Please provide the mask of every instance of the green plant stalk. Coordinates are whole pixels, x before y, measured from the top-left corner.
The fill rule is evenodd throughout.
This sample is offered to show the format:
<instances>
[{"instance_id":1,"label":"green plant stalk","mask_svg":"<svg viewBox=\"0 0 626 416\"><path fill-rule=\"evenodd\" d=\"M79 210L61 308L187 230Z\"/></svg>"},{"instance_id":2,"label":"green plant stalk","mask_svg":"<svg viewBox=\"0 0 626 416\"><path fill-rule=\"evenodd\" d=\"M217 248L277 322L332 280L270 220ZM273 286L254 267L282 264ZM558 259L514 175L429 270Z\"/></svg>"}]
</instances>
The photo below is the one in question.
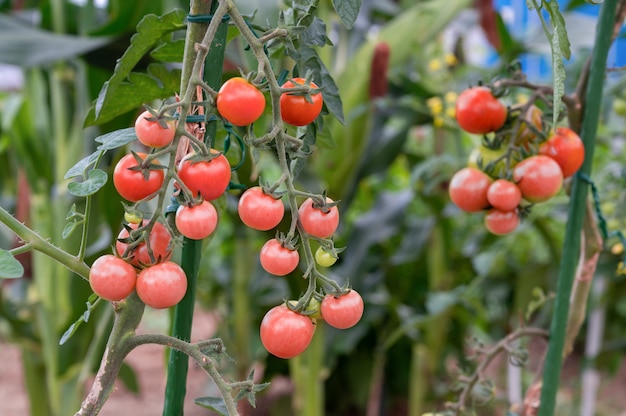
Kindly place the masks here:
<instances>
[{"instance_id":1,"label":"green plant stalk","mask_svg":"<svg viewBox=\"0 0 626 416\"><path fill-rule=\"evenodd\" d=\"M181 265L187 277L188 285L186 295L175 308L172 331L172 336L186 341L190 341L195 301L198 274L201 256L202 242L185 238L182 253ZM172 350L169 356L167 380L164 401L163 415L170 416L183 414L188 368L188 357L182 351ZM205 70L205 82L216 90L221 82L227 31L226 23L221 23L205 59L205 67L212 70ZM189 23L184 53L183 72L181 79L181 91L185 91L191 77L199 75L192 72L196 58L195 44L200 43L203 39L208 27L208 23ZM192 0L190 6L190 13L195 15L212 13L217 6L218 1L207 1ZM217 125L213 122L206 125L207 137L214 137Z\"/></svg>"},{"instance_id":2,"label":"green plant stalk","mask_svg":"<svg viewBox=\"0 0 626 416\"><path fill-rule=\"evenodd\" d=\"M416 342L412 346L410 374L409 377L409 409L408 416L421 416L425 410L425 400L426 394L430 387L431 378L426 378L423 376L428 374L430 365L427 364L429 359L429 353L427 347L420 342Z\"/></svg>"},{"instance_id":3,"label":"green plant stalk","mask_svg":"<svg viewBox=\"0 0 626 416\"><path fill-rule=\"evenodd\" d=\"M246 379L251 363L250 338L251 330L250 323L253 322L250 311L250 295L249 288L250 276L252 275L251 262L238 261L234 261L233 268L233 327L234 341L232 347L236 353L237 361L237 375L238 379ZM236 242L237 253L248 253L246 257L250 258L256 254L250 246L248 237L247 230L239 230L243 235L238 236Z\"/></svg>"},{"instance_id":4,"label":"green plant stalk","mask_svg":"<svg viewBox=\"0 0 626 416\"><path fill-rule=\"evenodd\" d=\"M540 407L538 416L554 416L563 358L563 353L569 309L569 301L579 256L582 226L585 214L588 185L575 176L573 180L566 227L563 251L558 275L556 299L550 330L550 340L544 367ZM597 24L595 44L592 54L589 80L586 91L586 103L583 114L581 134L585 147L585 160L579 173L590 175L602 96L606 62L609 50L618 0L605 0L601 7Z\"/></svg>"},{"instance_id":5,"label":"green plant stalk","mask_svg":"<svg viewBox=\"0 0 626 416\"><path fill-rule=\"evenodd\" d=\"M290 360L290 369L295 385L295 393L293 398L294 408L299 416L322 416L325 414L324 409L324 390L322 373L324 354L324 337L325 323L319 321L313 338L310 344L303 354L295 358Z\"/></svg>"}]
</instances>

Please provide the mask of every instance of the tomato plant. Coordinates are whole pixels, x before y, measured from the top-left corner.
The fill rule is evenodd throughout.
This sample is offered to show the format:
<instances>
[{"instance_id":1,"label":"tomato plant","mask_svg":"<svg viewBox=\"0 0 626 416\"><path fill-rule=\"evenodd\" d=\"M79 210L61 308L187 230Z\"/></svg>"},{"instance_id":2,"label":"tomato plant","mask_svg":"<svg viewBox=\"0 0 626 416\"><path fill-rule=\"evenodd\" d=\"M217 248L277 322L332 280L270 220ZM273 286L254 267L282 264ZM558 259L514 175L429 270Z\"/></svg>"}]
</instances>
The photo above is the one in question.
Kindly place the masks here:
<instances>
[{"instance_id":1,"label":"tomato plant","mask_svg":"<svg viewBox=\"0 0 626 416\"><path fill-rule=\"evenodd\" d=\"M299 262L299 254L297 250L286 247L281 242L274 238L267 241L263 246L260 252L260 262L264 270L271 274L278 276L283 276L288 274L295 270Z\"/></svg>"},{"instance_id":2,"label":"tomato plant","mask_svg":"<svg viewBox=\"0 0 626 416\"><path fill-rule=\"evenodd\" d=\"M484 221L485 226L488 231L496 235L503 235L508 234L515 230L519 224L520 220L517 210L513 209L507 211L494 208L488 211L485 216Z\"/></svg>"},{"instance_id":3,"label":"tomato plant","mask_svg":"<svg viewBox=\"0 0 626 416\"><path fill-rule=\"evenodd\" d=\"M521 192L518 186L514 183L504 179L496 179L489 187L487 193L487 198L490 205L499 210L508 211L515 209L520 204L522 196Z\"/></svg>"},{"instance_id":4,"label":"tomato plant","mask_svg":"<svg viewBox=\"0 0 626 416\"><path fill-rule=\"evenodd\" d=\"M467 167L456 172L451 179L449 185L449 194L453 203L462 210L466 212L475 212L483 210L489 206L489 202L487 198L488 189L493 180L485 173L475 168Z\"/></svg>"},{"instance_id":5,"label":"tomato plant","mask_svg":"<svg viewBox=\"0 0 626 416\"><path fill-rule=\"evenodd\" d=\"M584 144L578 135L571 129L563 127L557 127L554 133L543 143L539 146L539 153L550 157L555 160L560 167L564 178L569 177L578 171L584 161Z\"/></svg>"},{"instance_id":6,"label":"tomato plant","mask_svg":"<svg viewBox=\"0 0 626 416\"><path fill-rule=\"evenodd\" d=\"M543 112L535 105L531 105L523 115L517 116L521 118L520 123L513 142L517 145L523 145L528 149L528 144L536 142L538 138L538 132L541 132L543 127L543 118L542 120Z\"/></svg>"},{"instance_id":7,"label":"tomato plant","mask_svg":"<svg viewBox=\"0 0 626 416\"><path fill-rule=\"evenodd\" d=\"M130 223L120 231L115 244L116 250L119 255L124 257L132 264L138 267L155 264L157 262L167 260L171 257L171 236L169 231L161 222L156 222L152 227L148 238L150 249L144 240L128 253L126 253L130 243L129 240L130 234L127 227L133 230L138 228L138 223ZM147 220L142 220L142 226L145 226L150 222ZM153 258L151 260L150 252L152 252Z\"/></svg>"},{"instance_id":8,"label":"tomato plant","mask_svg":"<svg viewBox=\"0 0 626 416\"><path fill-rule=\"evenodd\" d=\"M234 125L239 126L245 126L254 122L263 114L266 104L264 95L253 85L243 78L239 77L235 77L226 81L219 90L216 100L216 106L219 113L228 121Z\"/></svg>"},{"instance_id":9,"label":"tomato plant","mask_svg":"<svg viewBox=\"0 0 626 416\"><path fill-rule=\"evenodd\" d=\"M190 206L182 205L178 207L175 216L175 224L179 232L184 236L191 239L198 240L204 239L213 233L217 226L218 220L218 215L214 206L209 201L203 201L199 204Z\"/></svg>"},{"instance_id":10,"label":"tomato plant","mask_svg":"<svg viewBox=\"0 0 626 416\"><path fill-rule=\"evenodd\" d=\"M485 146L481 145L474 148L470 153L467 164L468 167L479 169L486 173L493 178L497 178L505 176L507 172L507 162L506 155L507 149L503 146L498 149L492 149ZM509 166L510 168L514 167L517 163L516 159L510 158Z\"/></svg>"},{"instance_id":11,"label":"tomato plant","mask_svg":"<svg viewBox=\"0 0 626 416\"><path fill-rule=\"evenodd\" d=\"M312 198L307 198L300 206L298 211L300 221L305 232L315 237L322 238L327 238L333 235L337 228L339 223L339 212L337 206L329 206L317 207ZM335 201L327 197L326 204L331 204Z\"/></svg>"},{"instance_id":12,"label":"tomato plant","mask_svg":"<svg viewBox=\"0 0 626 416\"><path fill-rule=\"evenodd\" d=\"M363 299L359 293L352 288L348 293L340 295L328 294L322 299L320 310L325 321L332 327L340 329L347 329L357 324L361 319L364 309Z\"/></svg>"},{"instance_id":13,"label":"tomato plant","mask_svg":"<svg viewBox=\"0 0 626 416\"><path fill-rule=\"evenodd\" d=\"M280 358L286 359L295 357L302 353L309 346L315 331L315 325L309 317L295 312L289 309L285 304L281 304L270 309L263 317L260 327L260 333L261 341L266 350L273 355Z\"/></svg>"},{"instance_id":14,"label":"tomato plant","mask_svg":"<svg viewBox=\"0 0 626 416\"><path fill-rule=\"evenodd\" d=\"M329 267L335 264L338 258L328 251L321 246L316 249L315 255L315 259L318 264L322 267Z\"/></svg>"},{"instance_id":15,"label":"tomato plant","mask_svg":"<svg viewBox=\"0 0 626 416\"><path fill-rule=\"evenodd\" d=\"M138 274L132 265L120 258L110 254L105 254L98 258L92 265L89 274L89 282L92 289L97 295L106 300L113 301L119 301L124 299L134 291Z\"/></svg>"},{"instance_id":16,"label":"tomato plant","mask_svg":"<svg viewBox=\"0 0 626 416\"><path fill-rule=\"evenodd\" d=\"M183 183L192 193L194 197L200 194L205 200L210 201L218 198L227 190L231 177L231 168L229 162L223 154L216 154L218 151L212 151L213 157L209 160L199 158L196 154L192 153L182 159L178 166L178 176Z\"/></svg>"},{"instance_id":17,"label":"tomato plant","mask_svg":"<svg viewBox=\"0 0 626 416\"><path fill-rule=\"evenodd\" d=\"M248 189L242 193L238 203L238 214L243 223L249 227L254 229L264 231L269 230L277 226L283 218L284 214L284 206L281 200L277 199L270 195L265 193L261 187L256 186Z\"/></svg>"},{"instance_id":18,"label":"tomato plant","mask_svg":"<svg viewBox=\"0 0 626 416\"><path fill-rule=\"evenodd\" d=\"M155 120L156 117L150 112L146 110L138 116L135 122L135 132L139 141L146 146L154 148L159 148L167 146L174 140L176 131L176 124L174 120Z\"/></svg>"},{"instance_id":19,"label":"tomato plant","mask_svg":"<svg viewBox=\"0 0 626 416\"><path fill-rule=\"evenodd\" d=\"M507 109L505 105L492 95L491 90L485 87L478 86L469 88L463 91L458 97L455 110L457 122L461 128L470 133L479 134L485 134L499 130L505 123L507 116Z\"/></svg>"},{"instance_id":20,"label":"tomato plant","mask_svg":"<svg viewBox=\"0 0 626 416\"><path fill-rule=\"evenodd\" d=\"M525 159L516 166L513 171L513 180L518 186L524 199L534 203L546 201L558 193L561 188L563 180L563 175L560 166L552 158L542 155L536 155Z\"/></svg>"},{"instance_id":21,"label":"tomato plant","mask_svg":"<svg viewBox=\"0 0 626 416\"><path fill-rule=\"evenodd\" d=\"M187 287L187 278L182 268L176 263L170 261L166 261L143 269L137 276L136 288L137 294L142 301L147 305L156 309L161 309L168 308L175 305L180 302L186 293Z\"/></svg>"},{"instance_id":22,"label":"tomato plant","mask_svg":"<svg viewBox=\"0 0 626 416\"><path fill-rule=\"evenodd\" d=\"M113 175L113 180L115 188L120 195L125 199L132 202L136 202L144 199L156 193L162 186L164 179L164 174L163 170L152 166L158 164L157 160L152 161L150 168L143 168L140 163L148 156L144 153L138 153L134 154L128 154L121 158L115 167Z\"/></svg>"},{"instance_id":23,"label":"tomato plant","mask_svg":"<svg viewBox=\"0 0 626 416\"><path fill-rule=\"evenodd\" d=\"M297 126L303 126L312 123L319 115L322 109L323 103L323 98L321 93L314 93L307 97L303 94L286 92L280 96L280 110L282 119L285 123ZM306 81L304 78L295 78L284 83L281 88L293 88L299 85L305 85ZM309 86L315 90L318 86L312 81Z\"/></svg>"}]
</instances>

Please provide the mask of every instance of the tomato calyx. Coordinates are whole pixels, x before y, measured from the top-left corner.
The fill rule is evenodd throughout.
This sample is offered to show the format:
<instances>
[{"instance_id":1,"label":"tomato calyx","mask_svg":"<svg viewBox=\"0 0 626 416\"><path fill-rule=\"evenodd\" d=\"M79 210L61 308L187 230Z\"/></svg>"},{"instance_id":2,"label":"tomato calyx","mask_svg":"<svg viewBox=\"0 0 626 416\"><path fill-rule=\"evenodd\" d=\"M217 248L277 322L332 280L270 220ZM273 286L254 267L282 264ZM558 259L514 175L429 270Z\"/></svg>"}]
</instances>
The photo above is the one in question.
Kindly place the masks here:
<instances>
[{"instance_id":1,"label":"tomato calyx","mask_svg":"<svg viewBox=\"0 0 626 416\"><path fill-rule=\"evenodd\" d=\"M136 250L144 243L149 257L149 263L144 263L138 260L136 264L140 268L144 268L168 260L160 255L156 256L151 246L150 235L157 221L153 219L137 223L126 223L121 224L128 234L128 237L118 238L115 240L126 245L126 247L123 253L118 253L116 248L114 246L114 254L123 259L130 262L132 261ZM131 225L137 225L134 227Z\"/></svg>"},{"instance_id":2,"label":"tomato calyx","mask_svg":"<svg viewBox=\"0 0 626 416\"><path fill-rule=\"evenodd\" d=\"M152 115L149 117L145 117L145 120L158 123L162 129L168 129L171 127L167 122L176 121L179 119L176 117L167 115L160 112L154 109L147 105L143 105L144 109Z\"/></svg>"},{"instance_id":3,"label":"tomato calyx","mask_svg":"<svg viewBox=\"0 0 626 416\"><path fill-rule=\"evenodd\" d=\"M277 231L275 238L280 244L282 248L283 247L289 250L293 251L298 250L299 245L297 240L299 240L297 236L291 236L291 237L287 234Z\"/></svg>"},{"instance_id":4,"label":"tomato calyx","mask_svg":"<svg viewBox=\"0 0 626 416\"><path fill-rule=\"evenodd\" d=\"M131 149L131 153L138 164L128 168L128 170L137 172L141 172L144 180L148 180L150 176L150 171L155 170L166 170L167 166L159 164L157 159L151 155L147 155L138 153Z\"/></svg>"},{"instance_id":5,"label":"tomato calyx","mask_svg":"<svg viewBox=\"0 0 626 416\"><path fill-rule=\"evenodd\" d=\"M312 208L322 211L324 214L328 214L332 208L337 206L341 201L339 200L335 201L329 200L326 195L326 191L323 191L321 195L312 195L311 197L313 201Z\"/></svg>"}]
</instances>

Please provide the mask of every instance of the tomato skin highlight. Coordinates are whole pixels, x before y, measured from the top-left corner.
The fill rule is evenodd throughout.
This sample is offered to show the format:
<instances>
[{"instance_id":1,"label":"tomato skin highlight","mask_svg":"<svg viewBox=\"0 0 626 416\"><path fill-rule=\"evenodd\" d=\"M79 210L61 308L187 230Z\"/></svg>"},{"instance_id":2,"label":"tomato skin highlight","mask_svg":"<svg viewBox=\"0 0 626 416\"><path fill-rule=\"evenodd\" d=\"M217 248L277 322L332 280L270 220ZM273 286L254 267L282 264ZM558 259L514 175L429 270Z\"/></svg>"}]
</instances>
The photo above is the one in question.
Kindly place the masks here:
<instances>
[{"instance_id":1,"label":"tomato skin highlight","mask_svg":"<svg viewBox=\"0 0 626 416\"><path fill-rule=\"evenodd\" d=\"M315 325L309 317L302 315L290 310L285 304L281 304L270 309L264 316L260 326L260 336L262 344L269 353L279 358L287 359L295 357L305 351L311 341L315 331Z\"/></svg>"},{"instance_id":2,"label":"tomato skin highlight","mask_svg":"<svg viewBox=\"0 0 626 416\"><path fill-rule=\"evenodd\" d=\"M175 305L180 302L186 293L187 287L187 279L185 273L179 265L173 262L167 261L149 267L142 270L137 277L136 291L140 299L147 305L155 309L164 309Z\"/></svg>"},{"instance_id":3,"label":"tomato skin highlight","mask_svg":"<svg viewBox=\"0 0 626 416\"><path fill-rule=\"evenodd\" d=\"M236 126L246 126L253 123L263 114L266 103L264 95L253 85L243 78L239 77L235 77L228 80L223 84L218 92L216 100L216 106L218 111L227 121Z\"/></svg>"},{"instance_id":4,"label":"tomato skin highlight","mask_svg":"<svg viewBox=\"0 0 626 416\"><path fill-rule=\"evenodd\" d=\"M178 175L180 179L196 197L199 193L205 200L210 201L218 198L227 190L231 177L231 170L229 162L223 154L214 157L210 160L206 160L195 162L190 161L194 154L187 155L179 162L178 169ZM211 151L216 153L218 151Z\"/></svg>"},{"instance_id":5,"label":"tomato skin highlight","mask_svg":"<svg viewBox=\"0 0 626 416\"><path fill-rule=\"evenodd\" d=\"M485 216L484 221L485 226L490 233L497 235L505 235L511 233L516 229L520 222L517 210L503 211L496 208L489 210Z\"/></svg>"},{"instance_id":6,"label":"tomato skin highlight","mask_svg":"<svg viewBox=\"0 0 626 416\"><path fill-rule=\"evenodd\" d=\"M193 240L201 240L211 235L216 229L218 221L218 216L217 211L213 205L208 201L204 201L196 206L188 206L182 205L177 208L175 219L175 223L177 228L182 235Z\"/></svg>"},{"instance_id":7,"label":"tomato skin highlight","mask_svg":"<svg viewBox=\"0 0 626 416\"><path fill-rule=\"evenodd\" d=\"M546 142L542 143L539 148L539 154L548 156L555 160L560 167L564 178L570 177L580 169L584 161L585 153L584 145L580 137L571 129L563 127L558 127L553 135L548 138Z\"/></svg>"},{"instance_id":8,"label":"tomato skin highlight","mask_svg":"<svg viewBox=\"0 0 626 416\"><path fill-rule=\"evenodd\" d=\"M260 251L260 262L264 270L271 274L278 276L283 276L289 274L297 268L299 261L299 254L297 250L291 250L281 245L281 243L275 238L267 241Z\"/></svg>"},{"instance_id":9,"label":"tomato skin highlight","mask_svg":"<svg viewBox=\"0 0 626 416\"><path fill-rule=\"evenodd\" d=\"M347 329L357 324L361 319L364 309L364 305L363 300L359 293L352 288L348 293L338 297L331 294L327 294L322 301L320 309L322 315L325 321L331 326L338 329Z\"/></svg>"},{"instance_id":10,"label":"tomato skin highlight","mask_svg":"<svg viewBox=\"0 0 626 416\"><path fill-rule=\"evenodd\" d=\"M547 201L557 194L562 187L563 175L560 167L556 161L549 157L544 155L534 155L523 160L513 169L513 179L520 189L523 198L531 202L535 203Z\"/></svg>"},{"instance_id":11,"label":"tomato skin highlight","mask_svg":"<svg viewBox=\"0 0 626 416\"><path fill-rule=\"evenodd\" d=\"M89 282L92 289L97 295L106 300L111 301L121 301L131 294L135 288L137 276L137 272L133 266L120 258L110 254L106 254L95 260L90 269L89 276Z\"/></svg>"},{"instance_id":12,"label":"tomato skin highlight","mask_svg":"<svg viewBox=\"0 0 626 416\"><path fill-rule=\"evenodd\" d=\"M132 154L127 154L119 160L114 169L113 178L114 186L119 194L125 199L132 202L137 202L157 192L162 186L164 179L164 172L160 169L150 169L147 181L145 180L142 171L129 170L139 165ZM143 160L148 156L144 153L136 153ZM153 162L158 164L158 161Z\"/></svg>"},{"instance_id":13,"label":"tomato skin highlight","mask_svg":"<svg viewBox=\"0 0 626 416\"><path fill-rule=\"evenodd\" d=\"M507 109L505 105L492 95L491 91L485 87L478 86L469 88L463 91L458 97L455 110L457 122L462 129L470 133L477 134L485 134L499 130L505 123L507 116Z\"/></svg>"},{"instance_id":14,"label":"tomato skin highlight","mask_svg":"<svg viewBox=\"0 0 626 416\"><path fill-rule=\"evenodd\" d=\"M508 211L513 210L520 204L522 196L521 191L515 183L502 179L498 179L489 186L487 193L487 198L491 206L502 211Z\"/></svg>"},{"instance_id":15,"label":"tomato skin highlight","mask_svg":"<svg viewBox=\"0 0 626 416\"><path fill-rule=\"evenodd\" d=\"M161 222L156 222L153 227L149 236L150 246L156 261L151 261L147 246L145 242L140 243L129 256L127 260L133 265L137 267L143 267L143 265L151 265L159 261L168 260L171 255L171 236L169 230ZM129 244L118 241L129 237L129 233L126 228L122 228L118 235L115 245L116 250L119 255L123 256ZM131 229L137 229L138 224L133 223L129 224ZM142 225L148 224L149 220L143 220Z\"/></svg>"},{"instance_id":16,"label":"tomato skin highlight","mask_svg":"<svg viewBox=\"0 0 626 416\"><path fill-rule=\"evenodd\" d=\"M238 203L238 213L240 218L245 225L256 230L265 231L275 228L280 223L283 218L285 209L281 200L264 193L261 187L256 186L248 189L242 193Z\"/></svg>"},{"instance_id":17,"label":"tomato skin highlight","mask_svg":"<svg viewBox=\"0 0 626 416\"><path fill-rule=\"evenodd\" d=\"M466 167L456 172L451 179L449 185L449 194L452 201L457 207L466 212L478 212L488 207L489 203L487 196L488 189L493 180L485 173L476 168Z\"/></svg>"},{"instance_id":18,"label":"tomato skin highlight","mask_svg":"<svg viewBox=\"0 0 626 416\"><path fill-rule=\"evenodd\" d=\"M311 198L307 198L300 206L298 211L300 221L305 232L315 237L322 238L328 238L333 235L338 227L339 221L339 212L337 206L331 206L326 214L322 209L319 209L312 206L314 202ZM331 204L333 200L327 197L326 202Z\"/></svg>"},{"instance_id":19,"label":"tomato skin highlight","mask_svg":"<svg viewBox=\"0 0 626 416\"><path fill-rule=\"evenodd\" d=\"M284 122L296 126L303 126L312 123L319 115L322 109L323 103L323 97L321 93L310 94L311 102L307 101L306 97L285 92L280 96L280 105L281 117ZM292 88L298 85L304 85L306 81L304 78L294 78L293 81L289 80L282 85L282 88ZM317 88L316 84L311 81L310 86L313 88Z\"/></svg>"},{"instance_id":20,"label":"tomato skin highlight","mask_svg":"<svg viewBox=\"0 0 626 416\"><path fill-rule=\"evenodd\" d=\"M164 147L172 143L175 137L176 129L176 123L172 120L166 122L167 129L163 128L157 121L151 121L147 119L154 117L150 112L146 110L141 114L137 118L135 122L135 132L139 141L146 146L154 148L159 148Z\"/></svg>"}]
</instances>

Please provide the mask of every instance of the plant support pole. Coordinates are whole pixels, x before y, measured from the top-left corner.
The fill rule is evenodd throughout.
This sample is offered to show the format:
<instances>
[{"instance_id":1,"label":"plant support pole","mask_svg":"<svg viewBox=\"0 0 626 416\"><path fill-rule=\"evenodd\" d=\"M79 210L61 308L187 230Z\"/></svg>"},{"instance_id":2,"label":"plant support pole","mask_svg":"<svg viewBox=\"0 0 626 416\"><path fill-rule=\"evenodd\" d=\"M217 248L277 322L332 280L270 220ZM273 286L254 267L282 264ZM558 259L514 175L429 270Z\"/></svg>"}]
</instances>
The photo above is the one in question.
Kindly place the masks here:
<instances>
[{"instance_id":1,"label":"plant support pole","mask_svg":"<svg viewBox=\"0 0 626 416\"><path fill-rule=\"evenodd\" d=\"M564 242L563 253L560 264L557 285L557 292L550 330L550 340L544 367L540 406L538 416L553 416L554 414L563 358L563 353L569 310L569 301L579 256L583 220L585 215L588 184L574 175L572 186ZM596 38L591 60L591 65L587 89L580 135L584 141L585 151L585 159L579 173L583 175L589 175L591 170L605 74L606 62L610 45L618 0L605 0L601 7L596 29Z\"/></svg>"}]
</instances>

